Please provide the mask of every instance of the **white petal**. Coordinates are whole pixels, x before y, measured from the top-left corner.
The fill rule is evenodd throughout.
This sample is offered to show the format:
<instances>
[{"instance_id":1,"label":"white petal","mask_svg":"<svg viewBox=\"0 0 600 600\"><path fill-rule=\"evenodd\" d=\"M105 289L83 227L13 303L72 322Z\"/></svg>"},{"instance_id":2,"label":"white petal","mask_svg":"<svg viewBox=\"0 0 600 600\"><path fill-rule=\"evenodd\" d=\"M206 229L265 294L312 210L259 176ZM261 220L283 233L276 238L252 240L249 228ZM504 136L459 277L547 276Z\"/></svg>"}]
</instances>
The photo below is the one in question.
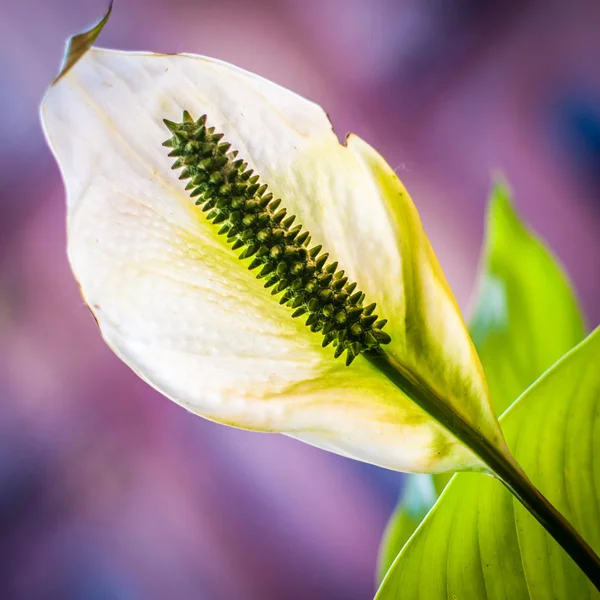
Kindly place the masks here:
<instances>
[{"instance_id":1,"label":"white petal","mask_svg":"<svg viewBox=\"0 0 600 600\"><path fill-rule=\"evenodd\" d=\"M107 344L146 381L191 411L220 422L251 429L286 433L343 454L399 470L424 471L482 467L477 459L360 357L349 369L298 319L294 320L234 254L189 197L160 142L170 136L161 119L180 120L183 108L196 117L207 114L209 124L219 130L286 206L367 295L366 303L377 301L380 316L390 319L391 352L423 363L406 327L411 318L406 309L417 301L415 319L432 318L425 331L431 337L438 331L442 342L428 339L431 348L446 360L444 344L456 352L453 363L430 367L436 383L452 394L466 375L470 404L486 401L485 386L472 364L461 373L461 361L473 362L472 348L450 293L431 264L428 243L419 238L418 249L427 265L419 275L419 294L434 292L431 298L416 298L404 259L413 259L402 240L404 206L393 208L394 195L382 180L381 159L363 142L353 139L348 148L339 144L321 108L263 79L226 64L202 57L127 53L92 49L50 89L41 108L45 131L62 170L67 189L69 257L84 296L95 315Z\"/></svg>"}]
</instances>

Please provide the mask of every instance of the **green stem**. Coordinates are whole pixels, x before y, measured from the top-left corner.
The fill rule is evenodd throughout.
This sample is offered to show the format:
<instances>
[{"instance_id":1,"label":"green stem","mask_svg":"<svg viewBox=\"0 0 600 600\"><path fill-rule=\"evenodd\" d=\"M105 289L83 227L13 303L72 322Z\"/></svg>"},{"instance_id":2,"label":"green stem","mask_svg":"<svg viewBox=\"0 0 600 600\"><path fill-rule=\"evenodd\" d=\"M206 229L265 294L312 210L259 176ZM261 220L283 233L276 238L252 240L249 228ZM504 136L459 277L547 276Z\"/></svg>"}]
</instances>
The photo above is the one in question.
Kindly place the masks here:
<instances>
[{"instance_id":1,"label":"green stem","mask_svg":"<svg viewBox=\"0 0 600 600\"><path fill-rule=\"evenodd\" d=\"M366 358L393 383L451 433L468 447L511 492L561 546L586 575L600 592L600 559L564 516L558 511L532 483L517 463L508 459L504 453L482 436L480 432L467 422L429 386L417 376L383 351L362 353Z\"/></svg>"}]
</instances>

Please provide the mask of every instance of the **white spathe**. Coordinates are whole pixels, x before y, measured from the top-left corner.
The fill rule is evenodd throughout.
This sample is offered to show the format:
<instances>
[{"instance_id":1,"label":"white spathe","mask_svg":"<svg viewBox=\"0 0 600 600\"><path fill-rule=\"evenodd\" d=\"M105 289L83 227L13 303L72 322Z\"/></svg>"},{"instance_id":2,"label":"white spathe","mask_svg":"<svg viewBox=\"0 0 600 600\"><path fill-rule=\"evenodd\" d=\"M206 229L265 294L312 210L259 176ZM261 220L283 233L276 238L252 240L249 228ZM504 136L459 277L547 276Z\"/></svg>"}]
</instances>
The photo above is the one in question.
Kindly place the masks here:
<instances>
[{"instance_id":1,"label":"white spathe","mask_svg":"<svg viewBox=\"0 0 600 600\"><path fill-rule=\"evenodd\" d=\"M490 407L482 369L457 307L407 193L386 162L367 143L352 135L345 146L339 143L322 108L262 78L222 62L198 56L128 53L92 48L50 88L41 106L45 134L60 166L67 192L69 260L108 345L145 381L190 411L221 423L261 431L282 432L342 454L397 470L421 472L482 468L482 463L360 356L349 368L329 348L321 349L321 335L313 333L272 295L230 248L189 197L161 143L170 136L162 119L180 121L184 108L195 118L208 114L208 124L219 130L288 210L311 234L313 244L320 244L377 307L376 313L390 321L384 330L393 338L385 350L427 380L441 397L494 444L504 445L497 421Z\"/></svg>"}]
</instances>

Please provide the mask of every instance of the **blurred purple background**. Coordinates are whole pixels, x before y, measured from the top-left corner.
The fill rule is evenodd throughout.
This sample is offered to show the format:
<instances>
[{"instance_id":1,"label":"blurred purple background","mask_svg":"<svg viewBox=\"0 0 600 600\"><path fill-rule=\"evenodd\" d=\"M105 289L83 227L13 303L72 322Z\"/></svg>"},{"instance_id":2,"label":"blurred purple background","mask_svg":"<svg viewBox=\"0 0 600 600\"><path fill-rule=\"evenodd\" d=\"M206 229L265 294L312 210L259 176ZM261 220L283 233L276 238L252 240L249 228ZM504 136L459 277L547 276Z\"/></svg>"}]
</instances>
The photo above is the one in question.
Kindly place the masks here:
<instances>
[{"instance_id":1,"label":"blurred purple background","mask_svg":"<svg viewBox=\"0 0 600 600\"><path fill-rule=\"evenodd\" d=\"M373 595L376 551L381 533L402 483L402 476L331 455L282 437L235 431L191 416L141 383L103 344L69 271L65 255L63 189L56 166L44 143L36 114L41 97L59 66L65 38L96 21L106 8L105 0L0 0L0 361L0 598L5 600L320 599L367 599ZM352 130L379 148L410 189L449 279L466 314L475 276L491 173L502 169L512 185L519 211L553 247L573 278L591 327L600 321L600 5L596 0L532 1L428 0L418 2L383 0L117 0L112 19L99 40L106 47L206 54L229 61L266 76L324 105L340 135Z\"/></svg>"}]
</instances>

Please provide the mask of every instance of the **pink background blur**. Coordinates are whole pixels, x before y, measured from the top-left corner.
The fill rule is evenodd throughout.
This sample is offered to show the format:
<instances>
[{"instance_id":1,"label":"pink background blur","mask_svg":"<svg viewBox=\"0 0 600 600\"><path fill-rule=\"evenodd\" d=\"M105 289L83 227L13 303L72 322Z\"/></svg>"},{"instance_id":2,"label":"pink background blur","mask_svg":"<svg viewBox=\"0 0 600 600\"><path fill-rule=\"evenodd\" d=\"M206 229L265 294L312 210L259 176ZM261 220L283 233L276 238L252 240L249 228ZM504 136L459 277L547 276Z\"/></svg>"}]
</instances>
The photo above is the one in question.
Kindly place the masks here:
<instances>
[{"instance_id":1,"label":"pink background blur","mask_svg":"<svg viewBox=\"0 0 600 600\"><path fill-rule=\"evenodd\" d=\"M63 190L56 166L44 143L36 114L41 97L59 66L65 38L94 22L106 8L105 0L0 0L0 596L3 600L324 599L367 599L373 595L375 560L379 539L402 482L402 476L331 455L282 437L235 431L195 418L149 389L108 351L78 293L65 258ZM502 169L512 185L519 211L553 247L572 276L591 328L600 320L600 3L594 0L534 1L428 0L417 2L385 0L117 0L112 19L102 35L100 45L117 48L206 54L232 62L274 80L324 105L340 135L354 130L382 152L410 189L449 279L466 314L474 282L491 173Z\"/></svg>"}]
</instances>

